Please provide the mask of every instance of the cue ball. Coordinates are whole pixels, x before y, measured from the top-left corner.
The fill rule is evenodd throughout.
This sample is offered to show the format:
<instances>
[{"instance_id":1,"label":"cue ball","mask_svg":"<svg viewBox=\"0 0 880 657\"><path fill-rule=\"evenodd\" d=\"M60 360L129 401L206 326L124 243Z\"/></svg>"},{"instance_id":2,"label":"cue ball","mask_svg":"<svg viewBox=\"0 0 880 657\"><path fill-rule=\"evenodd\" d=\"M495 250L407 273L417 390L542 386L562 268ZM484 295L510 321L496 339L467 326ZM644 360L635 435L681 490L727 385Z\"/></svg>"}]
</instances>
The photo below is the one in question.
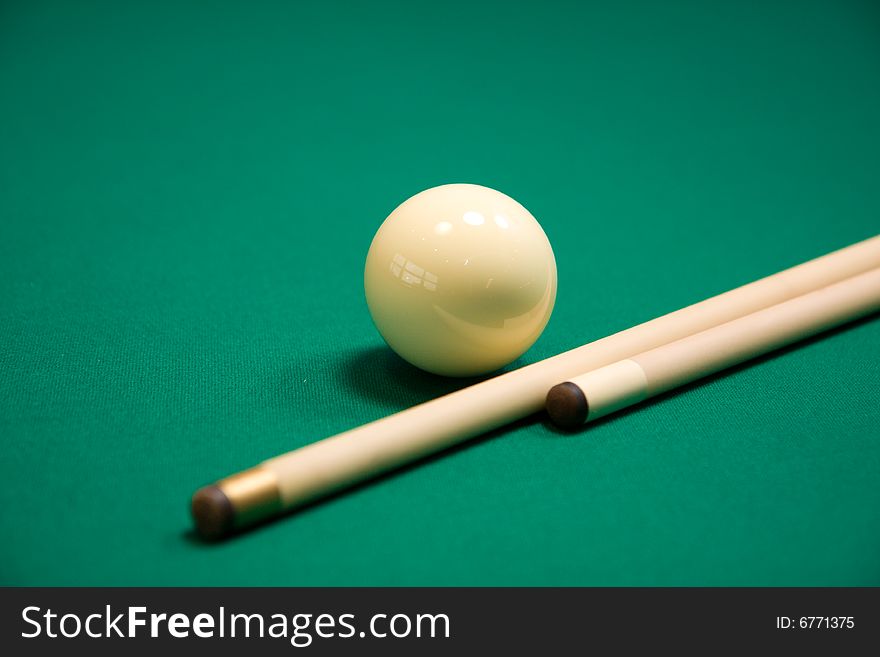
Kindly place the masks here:
<instances>
[{"instance_id":1,"label":"cue ball","mask_svg":"<svg viewBox=\"0 0 880 657\"><path fill-rule=\"evenodd\" d=\"M448 184L422 191L399 205L382 224L370 245L365 268L365 294L370 313L379 332L394 351L410 363L429 372L450 376L473 376L494 371L517 359L537 340L549 320L555 302L557 279L555 259L550 243L538 222L521 204L501 192L474 184Z\"/></svg>"}]
</instances>

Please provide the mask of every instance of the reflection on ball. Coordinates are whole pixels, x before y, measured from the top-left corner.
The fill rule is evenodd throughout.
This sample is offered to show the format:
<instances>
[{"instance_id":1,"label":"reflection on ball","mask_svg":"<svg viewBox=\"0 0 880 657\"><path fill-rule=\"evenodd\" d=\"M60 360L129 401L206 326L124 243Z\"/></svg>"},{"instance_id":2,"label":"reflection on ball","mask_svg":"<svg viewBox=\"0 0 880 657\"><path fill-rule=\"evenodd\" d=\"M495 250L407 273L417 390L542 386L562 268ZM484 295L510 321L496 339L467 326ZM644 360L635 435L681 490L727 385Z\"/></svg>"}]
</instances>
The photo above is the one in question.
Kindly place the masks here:
<instances>
[{"instance_id":1,"label":"reflection on ball","mask_svg":"<svg viewBox=\"0 0 880 657\"><path fill-rule=\"evenodd\" d=\"M380 227L371 244L365 267L365 294L375 326L392 349L409 362L430 372L451 376L470 376L491 372L515 360L537 340L550 317L555 300L557 280L555 259L548 239L534 217L515 200L490 188L469 184L449 184L425 190L398 206Z\"/></svg>"}]
</instances>

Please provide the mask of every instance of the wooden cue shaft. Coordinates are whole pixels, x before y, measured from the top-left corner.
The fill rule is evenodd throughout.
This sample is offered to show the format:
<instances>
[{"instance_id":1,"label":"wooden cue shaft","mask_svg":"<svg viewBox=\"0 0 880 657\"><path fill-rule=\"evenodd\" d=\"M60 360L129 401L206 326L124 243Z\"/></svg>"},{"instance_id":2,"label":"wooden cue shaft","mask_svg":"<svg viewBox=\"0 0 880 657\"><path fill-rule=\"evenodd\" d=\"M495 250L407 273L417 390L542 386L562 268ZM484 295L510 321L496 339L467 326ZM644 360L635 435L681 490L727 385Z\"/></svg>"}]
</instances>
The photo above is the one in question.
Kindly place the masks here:
<instances>
[{"instance_id":1,"label":"wooden cue shaft","mask_svg":"<svg viewBox=\"0 0 880 657\"><path fill-rule=\"evenodd\" d=\"M546 408L553 422L565 428L573 428L709 375L880 310L880 268L864 273L634 356L572 378L551 388L547 396Z\"/></svg>"},{"instance_id":2,"label":"wooden cue shaft","mask_svg":"<svg viewBox=\"0 0 880 657\"><path fill-rule=\"evenodd\" d=\"M663 345L880 266L880 235L588 344L287 453L198 490L192 498L192 512L197 530L204 538L218 538L265 519L541 410L548 390L561 381Z\"/></svg>"}]
</instances>

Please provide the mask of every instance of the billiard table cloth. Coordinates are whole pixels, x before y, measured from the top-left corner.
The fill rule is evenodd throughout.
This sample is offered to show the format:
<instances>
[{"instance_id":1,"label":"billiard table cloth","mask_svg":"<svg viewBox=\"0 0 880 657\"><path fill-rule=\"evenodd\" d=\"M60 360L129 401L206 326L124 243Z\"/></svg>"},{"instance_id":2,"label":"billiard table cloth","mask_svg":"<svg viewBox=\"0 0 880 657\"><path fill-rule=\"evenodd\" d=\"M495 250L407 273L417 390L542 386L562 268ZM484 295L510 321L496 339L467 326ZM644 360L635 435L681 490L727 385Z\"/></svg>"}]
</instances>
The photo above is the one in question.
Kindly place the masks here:
<instances>
[{"instance_id":1,"label":"billiard table cloth","mask_svg":"<svg viewBox=\"0 0 880 657\"><path fill-rule=\"evenodd\" d=\"M0 585L880 585L880 322L871 318L670 394L573 433L559 433L539 414L223 543L204 544L192 534L187 502L197 487L279 454L473 383L422 373L392 354L372 325L363 296L363 264L372 235L395 206L421 189L449 182L483 183L517 198L540 221L555 250L559 279L556 307L543 336L512 368L531 363L874 235L880 223L880 9L870 2L314 2L6 2L0 20Z\"/></svg>"}]
</instances>

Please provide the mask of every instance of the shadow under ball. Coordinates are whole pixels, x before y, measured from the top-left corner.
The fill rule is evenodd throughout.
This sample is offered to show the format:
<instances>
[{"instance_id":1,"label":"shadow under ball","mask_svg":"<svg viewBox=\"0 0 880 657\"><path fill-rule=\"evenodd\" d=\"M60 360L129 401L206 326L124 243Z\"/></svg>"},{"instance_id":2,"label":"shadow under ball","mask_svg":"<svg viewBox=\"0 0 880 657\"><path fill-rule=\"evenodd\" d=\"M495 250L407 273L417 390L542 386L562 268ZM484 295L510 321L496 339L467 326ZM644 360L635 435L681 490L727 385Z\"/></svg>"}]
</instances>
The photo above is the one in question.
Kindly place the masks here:
<instances>
[{"instance_id":1,"label":"shadow under ball","mask_svg":"<svg viewBox=\"0 0 880 657\"><path fill-rule=\"evenodd\" d=\"M365 269L365 294L373 322L389 346L405 360L422 369L445 376L473 376L495 371L520 357L539 337L552 314L557 288L556 264L551 245L538 222L521 204L499 191L473 184L448 184L426 190L405 201L392 212L379 229L368 252Z\"/></svg>"}]
</instances>

